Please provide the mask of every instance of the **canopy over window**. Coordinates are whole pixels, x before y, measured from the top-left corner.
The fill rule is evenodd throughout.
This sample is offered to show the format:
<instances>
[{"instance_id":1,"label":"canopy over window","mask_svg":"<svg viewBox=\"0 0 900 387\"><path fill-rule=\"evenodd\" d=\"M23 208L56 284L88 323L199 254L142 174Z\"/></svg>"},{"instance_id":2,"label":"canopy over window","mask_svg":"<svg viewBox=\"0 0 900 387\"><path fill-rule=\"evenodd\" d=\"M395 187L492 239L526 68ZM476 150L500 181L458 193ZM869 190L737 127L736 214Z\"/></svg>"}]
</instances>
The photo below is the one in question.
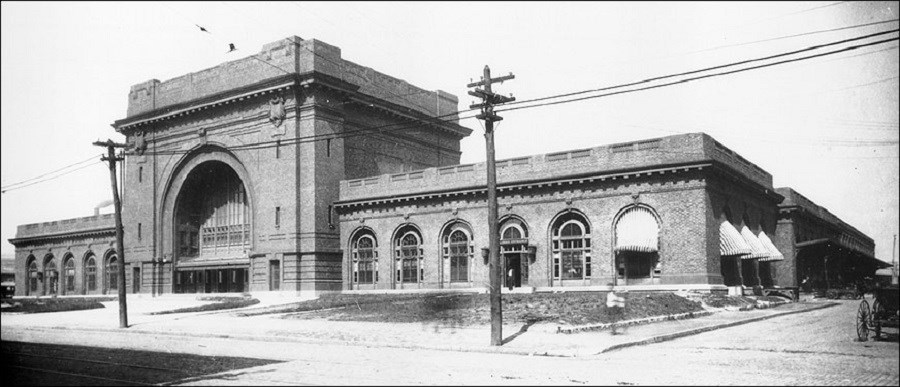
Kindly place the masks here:
<instances>
[{"instance_id":1,"label":"canopy over window","mask_svg":"<svg viewBox=\"0 0 900 387\"><path fill-rule=\"evenodd\" d=\"M764 231L760 231L758 238L759 240L769 253L769 256L764 258L760 258L760 261L777 261L784 260L783 256L770 239L765 233Z\"/></svg>"},{"instance_id":2,"label":"canopy over window","mask_svg":"<svg viewBox=\"0 0 900 387\"><path fill-rule=\"evenodd\" d=\"M615 230L616 240L615 251L628 251L649 253L658 251L658 242L659 226L654 215L647 208L635 206L629 209L620 217L616 225Z\"/></svg>"},{"instance_id":3,"label":"canopy over window","mask_svg":"<svg viewBox=\"0 0 900 387\"><path fill-rule=\"evenodd\" d=\"M751 254L751 248L734 226L726 220L720 224L720 255L724 256L743 255Z\"/></svg>"},{"instance_id":4,"label":"canopy over window","mask_svg":"<svg viewBox=\"0 0 900 387\"><path fill-rule=\"evenodd\" d=\"M741 230L741 235L750 247L751 251L749 255L742 257L744 259L751 259L755 258L764 259L768 257L770 253L768 251L759 240L745 224Z\"/></svg>"}]
</instances>

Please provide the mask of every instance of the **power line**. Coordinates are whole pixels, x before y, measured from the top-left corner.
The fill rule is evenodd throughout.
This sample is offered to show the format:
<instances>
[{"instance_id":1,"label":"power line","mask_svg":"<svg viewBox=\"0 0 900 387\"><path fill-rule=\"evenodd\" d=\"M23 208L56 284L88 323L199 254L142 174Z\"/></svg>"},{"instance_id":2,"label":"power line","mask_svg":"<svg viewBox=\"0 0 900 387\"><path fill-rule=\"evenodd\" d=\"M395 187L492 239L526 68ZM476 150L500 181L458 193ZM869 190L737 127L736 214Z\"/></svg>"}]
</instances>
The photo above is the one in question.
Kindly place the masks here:
<instances>
[{"instance_id":1,"label":"power line","mask_svg":"<svg viewBox=\"0 0 900 387\"><path fill-rule=\"evenodd\" d=\"M780 40L797 37L824 33L857 28L895 22L900 21L900 19L892 19L888 20L868 23L850 26L814 31L765 39L747 42L719 46L685 53L688 54L692 54L717 50L725 48L735 47L767 42Z\"/></svg>"},{"instance_id":2,"label":"power line","mask_svg":"<svg viewBox=\"0 0 900 387\"><path fill-rule=\"evenodd\" d=\"M37 184L56 179L63 176L67 175L82 169L92 166L96 164L102 164L102 161L96 161L98 162L85 165L75 169L73 169L64 173L57 175L41 180L35 181L28 184L6 189L3 189L0 193L4 193L15 190L31 186Z\"/></svg>"},{"instance_id":3,"label":"power line","mask_svg":"<svg viewBox=\"0 0 900 387\"><path fill-rule=\"evenodd\" d=\"M52 171L44 173L35 177L14 183L8 184L0 188L0 189L5 190L11 187L29 182L52 174L84 163L94 159L103 155L99 154L90 156L90 157L81 161L74 163L68 165Z\"/></svg>"},{"instance_id":4,"label":"power line","mask_svg":"<svg viewBox=\"0 0 900 387\"><path fill-rule=\"evenodd\" d=\"M346 138L369 133L383 133L410 129L415 127L410 125L448 122L452 120L466 119L471 117L460 117L462 113L470 112L475 109L471 109L425 119L414 119L412 123L406 123L390 124L344 132L337 134L325 134L297 137L287 141L273 140L241 145L228 148L235 150L250 150L267 148L279 145L297 144L328 139ZM687 74L693 74L711 69L718 69L779 57L812 50L847 42L895 32L900 30L891 30L836 42L813 46L808 48L787 53L711 67L703 69L657 77L646 80L607 87L526 100L521 103L532 102L571 96L626 87ZM506 108L498 111L507 111L540 106L552 105L639 91L669 86L715 76L719 76L781 64L799 61L852 50L859 48L896 40L896 38L850 47L835 51L736 70L691 78L659 85L567 100L541 104ZM188 151L163 151L156 154L184 154ZM514 102L502 106L517 105L521 102ZM394 126L401 126L396 128L386 129ZM442 119L452 117L449 121Z\"/></svg>"},{"instance_id":5,"label":"power line","mask_svg":"<svg viewBox=\"0 0 900 387\"><path fill-rule=\"evenodd\" d=\"M900 40L900 38L891 38L870 43L852 46L834 51L797 58L780 61L734 70L689 78L663 84L597 95L583 97L560 101L547 102L541 104L513 107L497 110L497 112L509 111L540 106L547 106L609 96L676 85L707 78L726 75L788 63L800 61L848 51L860 48L888 42ZM569 93L567 96L582 94L594 91L612 89L610 88L599 89L574 93ZM546 97L537 99L533 101L551 99L560 97ZM658 77L657 79L662 79L668 77ZM687 72L689 73L695 73L699 71ZM633 83L638 85L643 82ZM726 67L724 66L718 66L716 68Z\"/></svg>"}]
</instances>

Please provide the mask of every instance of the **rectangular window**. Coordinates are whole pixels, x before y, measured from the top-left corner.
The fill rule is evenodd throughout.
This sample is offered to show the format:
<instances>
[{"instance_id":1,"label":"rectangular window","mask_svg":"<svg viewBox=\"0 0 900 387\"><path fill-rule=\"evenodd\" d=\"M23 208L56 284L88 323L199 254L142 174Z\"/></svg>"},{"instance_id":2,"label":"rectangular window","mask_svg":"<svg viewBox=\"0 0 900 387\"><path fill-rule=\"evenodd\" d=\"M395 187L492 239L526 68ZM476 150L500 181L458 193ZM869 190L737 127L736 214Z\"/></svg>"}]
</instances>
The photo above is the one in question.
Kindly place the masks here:
<instances>
[{"instance_id":1,"label":"rectangular window","mask_svg":"<svg viewBox=\"0 0 900 387\"><path fill-rule=\"evenodd\" d=\"M468 281L468 262L467 245L454 245L449 248L450 252L451 282L464 282Z\"/></svg>"},{"instance_id":2,"label":"rectangular window","mask_svg":"<svg viewBox=\"0 0 900 387\"><path fill-rule=\"evenodd\" d=\"M143 168L141 165L139 168L139 182L142 182L143 172Z\"/></svg>"},{"instance_id":3,"label":"rectangular window","mask_svg":"<svg viewBox=\"0 0 900 387\"><path fill-rule=\"evenodd\" d=\"M582 252L578 251L564 251L561 253L562 257L562 271L563 279L583 279L583 269Z\"/></svg>"},{"instance_id":4,"label":"rectangular window","mask_svg":"<svg viewBox=\"0 0 900 387\"><path fill-rule=\"evenodd\" d=\"M327 208L327 221L329 226L333 226L332 219L332 209L333 211L332 205L328 205Z\"/></svg>"},{"instance_id":5,"label":"rectangular window","mask_svg":"<svg viewBox=\"0 0 900 387\"><path fill-rule=\"evenodd\" d=\"M591 278L591 260L590 256L586 256L585 259L585 277L589 278L590 276Z\"/></svg>"},{"instance_id":6,"label":"rectangular window","mask_svg":"<svg viewBox=\"0 0 900 387\"><path fill-rule=\"evenodd\" d=\"M326 157L330 157L331 153L330 151L331 145L331 139L326 139Z\"/></svg>"},{"instance_id":7,"label":"rectangular window","mask_svg":"<svg viewBox=\"0 0 900 387\"><path fill-rule=\"evenodd\" d=\"M272 260L270 263L270 290L279 290L280 288L281 277L280 274L280 262L276 260Z\"/></svg>"},{"instance_id":8,"label":"rectangular window","mask_svg":"<svg viewBox=\"0 0 900 387\"><path fill-rule=\"evenodd\" d=\"M280 140L278 140L276 141L275 150L275 158L280 158L281 154L280 145Z\"/></svg>"},{"instance_id":9,"label":"rectangular window","mask_svg":"<svg viewBox=\"0 0 900 387\"><path fill-rule=\"evenodd\" d=\"M142 237L142 224L140 223L138 223L137 230L137 235L138 241L141 241Z\"/></svg>"},{"instance_id":10,"label":"rectangular window","mask_svg":"<svg viewBox=\"0 0 900 387\"><path fill-rule=\"evenodd\" d=\"M280 207L276 207L275 210L275 227L278 228L280 227L281 222L281 218L280 213L281 215L281 209Z\"/></svg>"}]
</instances>

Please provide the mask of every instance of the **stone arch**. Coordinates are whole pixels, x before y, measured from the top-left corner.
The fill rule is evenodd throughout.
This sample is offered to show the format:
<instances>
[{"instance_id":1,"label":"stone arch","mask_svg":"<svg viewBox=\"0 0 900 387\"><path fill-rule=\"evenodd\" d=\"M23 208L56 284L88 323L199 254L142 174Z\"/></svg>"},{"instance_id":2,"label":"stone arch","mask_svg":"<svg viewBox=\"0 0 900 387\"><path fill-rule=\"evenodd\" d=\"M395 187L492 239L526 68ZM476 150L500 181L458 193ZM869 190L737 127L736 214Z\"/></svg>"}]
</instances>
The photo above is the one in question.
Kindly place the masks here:
<instances>
[{"instance_id":1,"label":"stone arch","mask_svg":"<svg viewBox=\"0 0 900 387\"><path fill-rule=\"evenodd\" d=\"M176 162L164 185L162 204L158 210L158 217L160 226L160 255L174 257L176 236L175 223L176 206L184 185L196 167L207 162L222 162L231 169L242 183L248 207L248 213L250 228L250 247L252 251L255 238L255 216L254 206L255 200L254 185L247 170L238 157L221 144L211 142L195 147Z\"/></svg>"},{"instance_id":2,"label":"stone arch","mask_svg":"<svg viewBox=\"0 0 900 387\"><path fill-rule=\"evenodd\" d=\"M351 289L359 289L361 286L370 288L379 282L379 267L378 238L373 229L366 226L362 226L355 229L351 234L347 242L348 260L348 282Z\"/></svg>"},{"instance_id":3,"label":"stone arch","mask_svg":"<svg viewBox=\"0 0 900 387\"><path fill-rule=\"evenodd\" d=\"M42 286L40 277L42 276L40 268L34 255L29 255L26 259L26 295L40 295Z\"/></svg>"},{"instance_id":4,"label":"stone arch","mask_svg":"<svg viewBox=\"0 0 900 387\"><path fill-rule=\"evenodd\" d=\"M405 223L398 226L392 234L391 240L392 256L393 282L402 286L409 283L416 284L421 284L424 277L424 242L425 240L420 227L412 223Z\"/></svg>"},{"instance_id":5,"label":"stone arch","mask_svg":"<svg viewBox=\"0 0 900 387\"><path fill-rule=\"evenodd\" d=\"M113 290L118 290L118 275L119 277L118 265L124 264L114 249L108 249L104 254L102 262L103 294Z\"/></svg>"},{"instance_id":6,"label":"stone arch","mask_svg":"<svg viewBox=\"0 0 900 387\"><path fill-rule=\"evenodd\" d=\"M556 214L551 220L547 230L551 256L549 267L552 281L556 285L575 285L580 286L587 285L593 274L591 255L591 232L593 228L587 215L578 209L569 208ZM570 231L577 234L567 235Z\"/></svg>"},{"instance_id":7,"label":"stone arch","mask_svg":"<svg viewBox=\"0 0 900 387\"><path fill-rule=\"evenodd\" d=\"M460 283L469 283L473 277L472 269L474 265L474 234L470 223L458 218L447 221L442 227L439 236L440 266L441 282Z\"/></svg>"},{"instance_id":8,"label":"stone arch","mask_svg":"<svg viewBox=\"0 0 900 387\"><path fill-rule=\"evenodd\" d=\"M500 219L498 223L499 225L500 239L504 239L504 234L505 230L509 227L514 227L521 232L521 238L529 238L529 227L526 221L522 217L513 214L509 214L504 216Z\"/></svg>"},{"instance_id":9,"label":"stone arch","mask_svg":"<svg viewBox=\"0 0 900 387\"><path fill-rule=\"evenodd\" d=\"M97 287L98 277L100 272L96 254L92 250L88 250L83 256L82 275L83 278L82 283L82 294L88 294L97 291L98 285Z\"/></svg>"},{"instance_id":10,"label":"stone arch","mask_svg":"<svg viewBox=\"0 0 900 387\"><path fill-rule=\"evenodd\" d=\"M61 267L62 277L61 294L75 294L76 272L77 264L74 255L70 252L66 252L63 257Z\"/></svg>"},{"instance_id":11,"label":"stone arch","mask_svg":"<svg viewBox=\"0 0 900 387\"><path fill-rule=\"evenodd\" d=\"M43 278L44 294L50 294L55 295L59 294L59 263L54 254L49 253L44 256L42 268Z\"/></svg>"},{"instance_id":12,"label":"stone arch","mask_svg":"<svg viewBox=\"0 0 900 387\"><path fill-rule=\"evenodd\" d=\"M612 252L613 271L616 285L637 285L658 284L662 270L659 249L662 221L658 213L653 207L643 203L634 203L622 207L613 218L610 228ZM624 231L626 238L629 232L624 224L625 229L620 229L620 223L627 214L633 214L644 218L628 218L632 221L638 221L637 225L633 223L628 226L635 226L641 229L645 226L653 228L645 214L649 214L655 224L655 235L644 238L644 234L638 234L639 241L626 242L623 247L618 238ZM633 232L638 230L629 230Z\"/></svg>"}]
</instances>

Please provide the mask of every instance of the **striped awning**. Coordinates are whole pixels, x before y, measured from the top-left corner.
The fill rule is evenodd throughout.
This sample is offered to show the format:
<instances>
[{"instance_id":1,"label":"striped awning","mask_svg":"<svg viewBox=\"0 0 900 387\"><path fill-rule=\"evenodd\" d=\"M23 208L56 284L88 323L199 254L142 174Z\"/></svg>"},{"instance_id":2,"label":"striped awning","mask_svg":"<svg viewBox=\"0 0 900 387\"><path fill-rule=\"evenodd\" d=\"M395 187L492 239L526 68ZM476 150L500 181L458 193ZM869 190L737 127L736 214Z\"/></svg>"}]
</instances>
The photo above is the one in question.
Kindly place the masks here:
<instances>
[{"instance_id":1,"label":"striped awning","mask_svg":"<svg viewBox=\"0 0 900 387\"><path fill-rule=\"evenodd\" d=\"M654 215L647 208L635 206L625 211L616 224L615 231L616 238L615 251L654 252L658 252L658 245L659 225Z\"/></svg>"},{"instance_id":2,"label":"striped awning","mask_svg":"<svg viewBox=\"0 0 900 387\"><path fill-rule=\"evenodd\" d=\"M769 252L762 244L759 240L745 224L741 230L741 235L743 238L751 248L751 252L749 255L741 257L744 259L752 259L756 258L761 259L765 258L769 256Z\"/></svg>"},{"instance_id":3,"label":"striped awning","mask_svg":"<svg viewBox=\"0 0 900 387\"><path fill-rule=\"evenodd\" d=\"M745 255L751 253L751 248L732 224L727 221L723 221L720 225L720 255L724 256Z\"/></svg>"},{"instance_id":4,"label":"striped awning","mask_svg":"<svg viewBox=\"0 0 900 387\"><path fill-rule=\"evenodd\" d=\"M760 231L758 238L761 243L769 252L769 256L765 258L760 258L760 262L769 261L777 261L784 260L783 256L764 231Z\"/></svg>"}]
</instances>

